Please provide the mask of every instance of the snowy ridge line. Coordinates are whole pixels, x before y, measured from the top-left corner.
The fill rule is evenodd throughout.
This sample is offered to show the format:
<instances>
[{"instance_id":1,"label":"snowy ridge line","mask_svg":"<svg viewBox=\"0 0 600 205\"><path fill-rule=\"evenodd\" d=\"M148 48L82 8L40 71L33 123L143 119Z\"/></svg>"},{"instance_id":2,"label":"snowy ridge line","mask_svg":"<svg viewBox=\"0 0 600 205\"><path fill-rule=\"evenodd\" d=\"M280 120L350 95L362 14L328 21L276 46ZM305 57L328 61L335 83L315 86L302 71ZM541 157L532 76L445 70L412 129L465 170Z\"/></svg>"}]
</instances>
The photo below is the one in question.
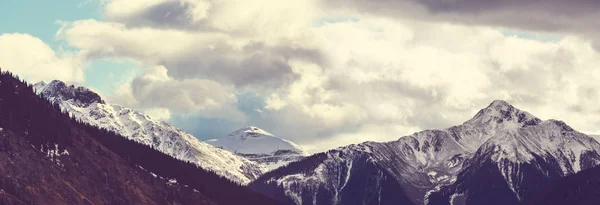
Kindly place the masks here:
<instances>
[{"instance_id":1,"label":"snowy ridge line","mask_svg":"<svg viewBox=\"0 0 600 205\"><path fill-rule=\"evenodd\" d=\"M61 108L72 116L86 123L118 133L132 140L152 147L177 159L194 163L203 168L214 172L240 184L247 184L262 174L265 168L253 162L222 149L216 148L177 128L165 122L161 122L153 119L149 116L125 107L106 103L97 94L86 88L67 85L63 82L56 80L49 83L41 82L34 85L36 93L43 96L51 101L59 104Z\"/></svg>"},{"instance_id":2,"label":"snowy ridge line","mask_svg":"<svg viewBox=\"0 0 600 205\"><path fill-rule=\"evenodd\" d=\"M440 200L440 194L448 194L446 203L455 204L474 196L467 194L472 192L467 184L478 182L465 182L471 180L470 174L495 173L504 180L496 183L506 184L517 200L521 200L525 193L532 185L523 177L532 175L543 177L547 180L555 176L548 173L557 173L561 176L569 175L600 164L600 145L597 141L582 133L577 132L563 122L555 120L543 121L531 114L516 108L504 101L496 100L462 124L444 129L423 131L388 142L365 142L360 144L344 146L327 152L325 159L309 170L296 171L288 169L276 170L277 174L271 174L252 183L253 187L269 187L268 189L281 189L284 194L299 205L304 201L314 201L310 193L316 190L327 190L328 200L318 204L339 204L344 200L370 200L358 198L354 195L341 194L344 189L358 189L358 187L349 187L348 180L342 176L381 186L376 176L372 176L366 181L357 175L349 176L354 171L358 173L387 173L402 186L396 190L407 189L412 203L423 204L432 200ZM373 199L386 200L396 200L380 195ZM370 189L381 191L381 187L370 187ZM500 172L491 172L487 169L496 169ZM304 160L298 163L313 164ZM394 203L407 203L404 201L394 201ZM460 173L465 173L463 177L459 179ZM352 186L367 186L367 184L355 185Z\"/></svg>"}]
</instances>

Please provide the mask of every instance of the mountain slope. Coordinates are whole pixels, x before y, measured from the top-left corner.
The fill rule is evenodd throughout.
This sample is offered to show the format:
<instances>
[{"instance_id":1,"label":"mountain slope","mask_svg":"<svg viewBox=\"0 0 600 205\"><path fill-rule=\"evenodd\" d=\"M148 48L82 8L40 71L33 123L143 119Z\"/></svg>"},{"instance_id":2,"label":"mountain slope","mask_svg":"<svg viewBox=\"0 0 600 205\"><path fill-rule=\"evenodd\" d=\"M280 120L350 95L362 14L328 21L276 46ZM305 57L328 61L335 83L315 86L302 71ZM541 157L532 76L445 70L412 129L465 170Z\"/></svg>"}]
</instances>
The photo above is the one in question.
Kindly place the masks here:
<instances>
[{"instance_id":1,"label":"mountain slope","mask_svg":"<svg viewBox=\"0 0 600 205\"><path fill-rule=\"evenodd\" d=\"M585 135L577 132L559 121L542 121L529 113L522 111L503 101L494 101L487 107L478 112L474 117L461 125L439 130L427 130L403 137L396 141L383 143L370 142L339 148L329 152L319 165L312 169L300 171L283 168L272 171L277 174L267 174L249 185L266 194L278 189L289 198L295 199L299 196L310 196L315 187L327 187L333 202L343 201L345 196L337 194L347 189L356 189L362 185L356 183L354 187L343 186L353 177L347 173L373 172L351 165L358 162L354 159L364 159L374 164L376 169L397 182L401 187L396 193L408 196L414 204L465 204L482 204L484 199L490 201L498 197L497 204L514 204L537 189L535 182L546 183L553 179L574 173L598 164L598 154L600 150L598 143ZM313 197L304 197L302 202L318 200ZM528 176L533 181L520 180L522 176ZM335 167L325 171L318 167ZM355 199L367 203L368 198ZM306 180L307 177L320 180ZM340 153L335 156L329 153ZM298 204L299 200L294 200Z\"/></svg>"},{"instance_id":2,"label":"mountain slope","mask_svg":"<svg viewBox=\"0 0 600 205\"><path fill-rule=\"evenodd\" d=\"M473 158L468 161L459 176L456 183L441 188L439 192L433 193L430 200L435 204L444 204L439 201L448 201L457 196L466 196L468 204L477 204L481 203L494 204L516 204L516 202L526 200L538 191L553 181L563 177L600 164L600 145L596 141L581 133L577 132L562 122L553 120L549 120L536 125L514 131L499 133L482 145ZM489 198L507 199L514 198L515 203L497 200L490 203ZM488 181L482 184L482 180L472 176L484 176ZM495 182L489 181L489 179L499 179Z\"/></svg>"},{"instance_id":3,"label":"mountain slope","mask_svg":"<svg viewBox=\"0 0 600 205\"><path fill-rule=\"evenodd\" d=\"M34 85L36 92L53 102L59 104L62 109L83 122L115 132L137 142L147 145L181 160L192 162L238 183L245 184L257 178L262 172L263 168L255 163L224 150L216 148L199 140L190 134L176 128L168 123L156 121L149 116L121 106L109 104L103 101L99 95L88 89L83 87L68 86L63 82L56 80L48 84L41 82Z\"/></svg>"},{"instance_id":4,"label":"mountain slope","mask_svg":"<svg viewBox=\"0 0 600 205\"><path fill-rule=\"evenodd\" d=\"M5 194L9 196L7 201L0 200L0 204L133 204L137 203L150 204L217 204L203 194L178 184L169 184L167 179L154 178L149 172L130 166L128 162L118 157L97 142L88 142L94 149L89 151L83 146L84 141L74 140L72 145L56 143L54 149L41 144L39 149L33 146L26 140L28 136L17 134L8 129L4 129L0 134L2 141L0 155L0 187Z\"/></svg>"},{"instance_id":5,"label":"mountain slope","mask_svg":"<svg viewBox=\"0 0 600 205\"><path fill-rule=\"evenodd\" d=\"M346 205L381 204L398 204L409 205L414 204L408 195L403 193L403 188L393 177L384 171L367 156L355 153L366 151L363 146L354 146L346 150L334 150L324 153L317 154L297 162L293 162L274 171L266 174L249 185L254 189L263 193L270 193L270 196L286 204L310 204L319 205L342 204ZM266 184L263 180L269 181Z\"/></svg>"},{"instance_id":6,"label":"mountain slope","mask_svg":"<svg viewBox=\"0 0 600 205\"><path fill-rule=\"evenodd\" d=\"M194 164L176 159L150 147L128 139L116 133L83 123L60 111L60 107L35 94L32 87L7 73L1 73L0 81L0 202L19 204L216 204L230 205L245 204L279 204L271 199L256 193L216 174L198 167Z\"/></svg>"},{"instance_id":7,"label":"mountain slope","mask_svg":"<svg viewBox=\"0 0 600 205\"><path fill-rule=\"evenodd\" d=\"M258 163L271 170L287 164L291 162L300 160L308 155L301 147L290 141L274 136L274 135L256 127L249 126L235 131L227 136L217 139L208 140L207 143L212 145L232 152L236 154Z\"/></svg>"}]
</instances>

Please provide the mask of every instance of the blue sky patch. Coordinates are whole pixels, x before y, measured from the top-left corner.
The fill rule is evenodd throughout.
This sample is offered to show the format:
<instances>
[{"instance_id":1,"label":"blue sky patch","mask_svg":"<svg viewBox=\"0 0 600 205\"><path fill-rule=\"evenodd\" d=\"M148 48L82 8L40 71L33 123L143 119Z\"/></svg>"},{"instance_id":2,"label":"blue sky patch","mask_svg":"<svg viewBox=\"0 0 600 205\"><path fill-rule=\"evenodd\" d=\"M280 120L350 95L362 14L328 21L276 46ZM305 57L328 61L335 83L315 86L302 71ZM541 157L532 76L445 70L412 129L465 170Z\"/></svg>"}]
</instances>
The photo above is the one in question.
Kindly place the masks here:
<instances>
[{"instance_id":1,"label":"blue sky patch","mask_svg":"<svg viewBox=\"0 0 600 205\"><path fill-rule=\"evenodd\" d=\"M0 2L0 33L26 33L39 38L56 50L59 48L60 42L56 41L54 37L56 33L61 26L57 21L72 21L84 19L101 19L102 15L102 9L99 4L94 1L68 0L45 1L33 0L4 0Z\"/></svg>"},{"instance_id":2,"label":"blue sky patch","mask_svg":"<svg viewBox=\"0 0 600 205\"><path fill-rule=\"evenodd\" d=\"M112 59L106 58L93 61L85 67L84 72L85 79L83 84L87 87L93 87L105 95L110 95L121 85L129 81L139 74L143 71L143 66L127 59Z\"/></svg>"}]
</instances>

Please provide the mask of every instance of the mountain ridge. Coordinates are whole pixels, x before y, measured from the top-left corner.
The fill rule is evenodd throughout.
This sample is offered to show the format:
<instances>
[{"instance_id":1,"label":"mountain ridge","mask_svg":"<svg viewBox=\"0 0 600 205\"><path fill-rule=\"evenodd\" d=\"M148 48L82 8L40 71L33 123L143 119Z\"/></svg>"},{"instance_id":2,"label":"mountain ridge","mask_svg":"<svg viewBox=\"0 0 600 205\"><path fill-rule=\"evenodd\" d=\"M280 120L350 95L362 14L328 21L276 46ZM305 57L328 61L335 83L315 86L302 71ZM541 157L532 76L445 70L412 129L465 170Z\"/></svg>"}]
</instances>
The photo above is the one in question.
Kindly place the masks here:
<instances>
[{"instance_id":1,"label":"mountain ridge","mask_svg":"<svg viewBox=\"0 0 600 205\"><path fill-rule=\"evenodd\" d=\"M268 190L283 190L283 194L299 202L316 200L316 196L305 193L318 187L330 190L328 203L342 201L345 196L338 195L348 186L338 186L361 176L346 176L357 168L352 166L356 159L366 159L376 165L370 170L361 170L365 172L381 172L397 181L400 187L396 187L407 195L413 204L444 204L452 202L452 197L460 195L457 191L466 190L473 192L490 188L486 186L475 188L476 183L466 183L476 175L493 177L498 183L507 185L497 193L506 193L505 197L513 197L517 202L530 193L526 190L522 192L521 187L528 189L538 189L528 181L516 181L515 177L526 175L534 176L541 182L547 182L554 179L548 172L555 173L556 177L562 177L599 164L598 155L600 148L597 142L583 134L575 131L562 122L554 120L543 121L527 112L518 109L504 101L496 100L481 110L463 124L440 130L426 130L402 137L395 141L381 143L369 142L337 148L328 152L316 168L299 172L283 168L281 173L260 178L249 185L268 195ZM579 140L558 140L551 149L551 155L534 148L541 143L562 138ZM534 141L516 143L510 134L521 133L520 136L537 136ZM580 143L596 143L583 152ZM508 151L516 149L517 161L510 157ZM483 200L472 196L466 196L466 201ZM520 164L530 164L524 169L519 169ZM554 130L546 132L539 131L549 127ZM513 143L500 143L503 139ZM529 156L520 160L519 155ZM366 203L368 199L358 199ZM459 184L467 184L460 188ZM496 145L501 145L499 150ZM376 189L382 187L370 187Z\"/></svg>"},{"instance_id":2,"label":"mountain ridge","mask_svg":"<svg viewBox=\"0 0 600 205\"><path fill-rule=\"evenodd\" d=\"M67 86L63 81L55 80L48 84L43 82L37 83L33 86L38 94L59 105L63 111L68 112L74 117L82 121L98 127L104 128L122 135L137 142L151 146L178 159L192 162L206 169L211 170L227 178L242 184L246 184L253 180L263 173L264 167L228 151L216 148L177 128L165 122L161 122L153 119L149 116L122 106L106 103L99 95L84 87Z\"/></svg>"},{"instance_id":3,"label":"mountain ridge","mask_svg":"<svg viewBox=\"0 0 600 205\"><path fill-rule=\"evenodd\" d=\"M125 140L127 139L77 121L61 111L57 105L36 95L30 85L6 71L0 73L0 175L1 203L30 204L132 204L136 203L151 204L204 204L211 205L218 201L225 202L212 193L210 199L199 185L190 183L193 188L176 183L169 183L167 179L157 178L137 166L135 151L142 151L137 155L167 156L140 144L127 144L129 152L123 149L121 155L117 154L118 149L110 144L103 144L98 139L104 140L117 139ZM197 174L199 179L223 181L223 186L232 189L240 189L236 185L196 167L192 167L168 156L164 161L148 161L147 165L159 162L167 164L176 169L185 167L188 172ZM239 197L249 200L257 196L245 195L251 192L241 191ZM203 192L194 191L195 187Z\"/></svg>"}]
</instances>

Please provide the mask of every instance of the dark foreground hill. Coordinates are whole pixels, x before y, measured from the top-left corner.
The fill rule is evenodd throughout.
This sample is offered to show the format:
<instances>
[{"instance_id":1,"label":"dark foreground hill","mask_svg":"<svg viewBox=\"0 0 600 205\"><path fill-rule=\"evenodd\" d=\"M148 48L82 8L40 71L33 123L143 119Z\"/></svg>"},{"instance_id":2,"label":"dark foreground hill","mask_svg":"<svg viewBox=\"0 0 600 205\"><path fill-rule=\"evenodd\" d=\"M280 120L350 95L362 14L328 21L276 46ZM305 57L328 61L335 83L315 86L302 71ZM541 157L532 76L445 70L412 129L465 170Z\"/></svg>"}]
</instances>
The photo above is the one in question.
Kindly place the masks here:
<instances>
[{"instance_id":1,"label":"dark foreground hill","mask_svg":"<svg viewBox=\"0 0 600 205\"><path fill-rule=\"evenodd\" d=\"M136 143L114 133L78 122L60 111L59 107L36 95L31 86L6 72L1 72L0 80L0 204L275 204L271 199L255 193L215 174L204 170L190 163L177 160L150 147Z\"/></svg>"},{"instance_id":2,"label":"dark foreground hill","mask_svg":"<svg viewBox=\"0 0 600 205\"><path fill-rule=\"evenodd\" d=\"M524 202L523 205L595 205L600 204L600 167L595 167L561 179L551 184L538 193L530 200Z\"/></svg>"}]
</instances>

